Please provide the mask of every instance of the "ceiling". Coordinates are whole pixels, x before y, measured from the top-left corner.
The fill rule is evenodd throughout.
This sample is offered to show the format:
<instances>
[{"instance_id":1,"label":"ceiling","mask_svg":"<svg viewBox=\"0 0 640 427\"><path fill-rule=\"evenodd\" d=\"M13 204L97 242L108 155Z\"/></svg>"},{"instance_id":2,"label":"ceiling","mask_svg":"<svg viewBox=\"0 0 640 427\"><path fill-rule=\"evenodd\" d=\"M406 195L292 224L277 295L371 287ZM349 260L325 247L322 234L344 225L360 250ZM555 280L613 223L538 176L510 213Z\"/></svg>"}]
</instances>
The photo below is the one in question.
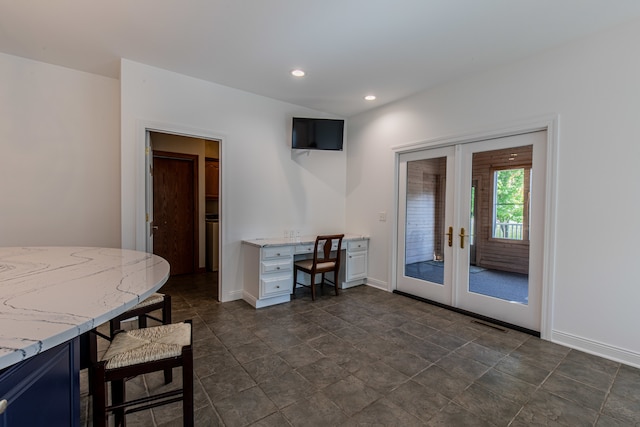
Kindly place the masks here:
<instances>
[{"instance_id":1,"label":"ceiling","mask_svg":"<svg viewBox=\"0 0 640 427\"><path fill-rule=\"evenodd\" d=\"M127 59L344 117L348 117L443 83L520 59L614 25L640 17L640 1L635 0L139 0L0 0L0 52L116 78L119 74L119 58ZM295 78L288 73L299 66L308 74L302 78ZM376 101L364 101L363 96L375 93Z\"/></svg>"}]
</instances>

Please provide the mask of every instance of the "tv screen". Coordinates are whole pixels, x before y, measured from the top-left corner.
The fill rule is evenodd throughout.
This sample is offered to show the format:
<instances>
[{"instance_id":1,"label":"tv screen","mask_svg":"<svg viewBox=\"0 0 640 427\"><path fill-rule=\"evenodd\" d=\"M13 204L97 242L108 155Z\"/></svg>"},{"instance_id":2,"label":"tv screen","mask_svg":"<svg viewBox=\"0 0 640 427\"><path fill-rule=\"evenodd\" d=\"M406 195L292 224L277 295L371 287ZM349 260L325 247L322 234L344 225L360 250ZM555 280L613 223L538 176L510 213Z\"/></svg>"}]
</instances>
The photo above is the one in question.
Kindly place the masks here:
<instances>
[{"instance_id":1,"label":"tv screen","mask_svg":"<svg viewBox=\"0 0 640 427\"><path fill-rule=\"evenodd\" d=\"M343 149L344 120L304 118L294 117L292 129L292 149L302 149L307 150L311 149L322 150L335 150L339 151Z\"/></svg>"}]
</instances>

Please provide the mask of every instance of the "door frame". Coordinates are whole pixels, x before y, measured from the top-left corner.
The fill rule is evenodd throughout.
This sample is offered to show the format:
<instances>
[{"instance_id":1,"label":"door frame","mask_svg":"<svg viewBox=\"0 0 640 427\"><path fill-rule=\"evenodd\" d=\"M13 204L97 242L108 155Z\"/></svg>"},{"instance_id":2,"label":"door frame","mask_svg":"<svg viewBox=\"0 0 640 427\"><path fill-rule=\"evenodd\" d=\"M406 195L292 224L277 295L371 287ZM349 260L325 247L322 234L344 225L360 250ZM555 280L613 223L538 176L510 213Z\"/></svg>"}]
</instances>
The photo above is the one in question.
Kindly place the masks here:
<instances>
[{"instance_id":1,"label":"door frame","mask_svg":"<svg viewBox=\"0 0 640 427\"><path fill-rule=\"evenodd\" d=\"M149 133L154 132L163 133L199 139L214 140L218 141L220 174L219 189L219 202L222 210L219 214L219 262L217 295L218 301L224 302L238 299L237 295L241 295L242 291L225 290L224 285L226 253L224 249L224 245L226 234L226 205L223 201L225 192L224 188L225 174L226 142L227 138L226 134L202 129L197 129L172 123L138 120L136 124L136 135L140 148L136 162L138 167L137 186L136 212L140 213L135 220L136 250L149 252L147 210L149 201L150 183L147 179L149 165L148 158L151 152Z\"/></svg>"},{"instance_id":2,"label":"door frame","mask_svg":"<svg viewBox=\"0 0 640 427\"><path fill-rule=\"evenodd\" d=\"M543 240L542 279L540 329L540 335L542 339L550 340L552 328L553 299L555 283L556 236L558 179L558 115L548 115L488 129L457 135L434 138L414 143L392 146L394 166L394 199L392 239L392 250L390 274L390 287L392 291L397 290L399 209L399 171L400 155L406 153L449 146L476 142L544 130L547 134L545 190L545 210L544 215L545 229Z\"/></svg>"}]
</instances>

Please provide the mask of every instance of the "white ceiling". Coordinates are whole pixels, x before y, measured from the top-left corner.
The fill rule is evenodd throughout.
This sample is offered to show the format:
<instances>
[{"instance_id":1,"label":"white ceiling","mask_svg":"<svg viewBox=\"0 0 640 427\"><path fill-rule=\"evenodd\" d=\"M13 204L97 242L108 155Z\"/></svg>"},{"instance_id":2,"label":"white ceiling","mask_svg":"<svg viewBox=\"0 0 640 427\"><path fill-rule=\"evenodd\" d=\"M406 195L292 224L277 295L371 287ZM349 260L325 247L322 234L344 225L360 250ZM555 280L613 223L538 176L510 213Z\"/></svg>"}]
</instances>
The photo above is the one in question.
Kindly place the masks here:
<instances>
[{"instance_id":1,"label":"white ceiling","mask_svg":"<svg viewBox=\"0 0 640 427\"><path fill-rule=\"evenodd\" d=\"M254 93L346 117L407 96L445 82L529 56L535 53L640 16L640 0L0 0L0 52L117 78L121 57ZM303 79L295 79L288 73L298 66L308 73ZM373 102L364 101L363 96L372 93L379 98Z\"/></svg>"}]
</instances>

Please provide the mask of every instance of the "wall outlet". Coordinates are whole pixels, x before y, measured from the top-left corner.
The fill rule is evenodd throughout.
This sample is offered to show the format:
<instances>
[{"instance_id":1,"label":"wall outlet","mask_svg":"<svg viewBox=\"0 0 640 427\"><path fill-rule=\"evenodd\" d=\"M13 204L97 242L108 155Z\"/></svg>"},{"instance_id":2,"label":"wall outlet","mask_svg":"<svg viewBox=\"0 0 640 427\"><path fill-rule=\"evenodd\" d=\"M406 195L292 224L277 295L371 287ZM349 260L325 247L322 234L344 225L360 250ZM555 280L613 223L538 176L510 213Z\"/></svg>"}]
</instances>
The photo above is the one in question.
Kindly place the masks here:
<instances>
[{"instance_id":1,"label":"wall outlet","mask_svg":"<svg viewBox=\"0 0 640 427\"><path fill-rule=\"evenodd\" d=\"M386 222L386 212L379 212L379 221L382 222Z\"/></svg>"}]
</instances>

